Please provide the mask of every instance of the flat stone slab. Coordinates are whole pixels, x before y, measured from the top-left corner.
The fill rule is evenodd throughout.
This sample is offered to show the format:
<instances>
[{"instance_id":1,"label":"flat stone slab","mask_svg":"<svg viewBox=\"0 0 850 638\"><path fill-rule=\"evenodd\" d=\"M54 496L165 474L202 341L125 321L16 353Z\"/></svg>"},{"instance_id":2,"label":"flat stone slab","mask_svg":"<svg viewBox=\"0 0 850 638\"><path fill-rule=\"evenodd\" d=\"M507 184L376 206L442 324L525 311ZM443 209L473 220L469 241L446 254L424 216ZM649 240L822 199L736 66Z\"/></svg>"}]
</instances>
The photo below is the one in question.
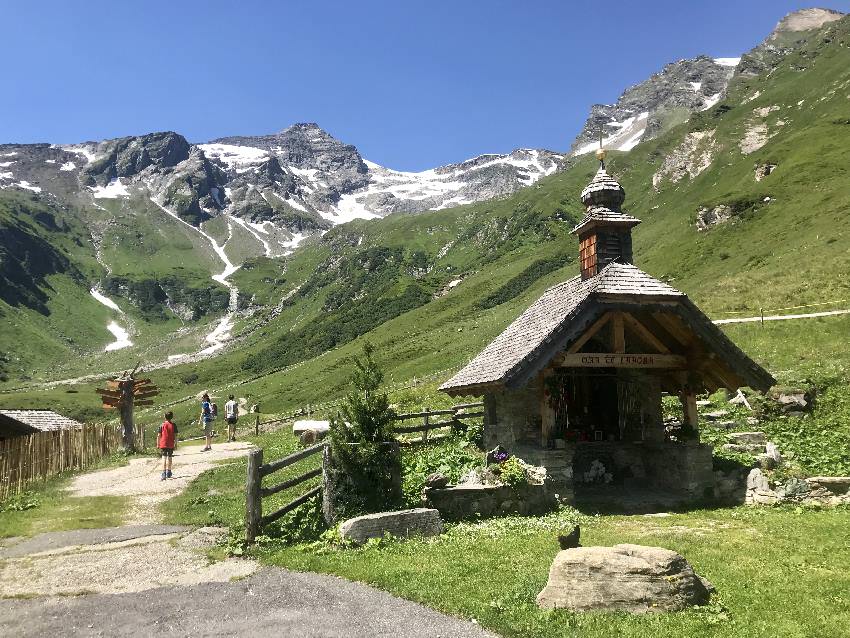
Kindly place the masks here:
<instances>
[{"instance_id":1,"label":"flat stone slab","mask_svg":"<svg viewBox=\"0 0 850 638\"><path fill-rule=\"evenodd\" d=\"M346 520L340 526L340 533L343 538L358 543L362 543L371 538L380 538L388 533L395 537L432 536L441 534L443 530L443 523L439 513L436 509L424 508L416 508L407 510L370 514Z\"/></svg>"},{"instance_id":2,"label":"flat stone slab","mask_svg":"<svg viewBox=\"0 0 850 638\"><path fill-rule=\"evenodd\" d=\"M564 550L557 554L550 569L547 585L537 596L537 605L543 608L564 608L576 611L624 611L637 614L650 612L679 611L691 605L705 604L709 598L709 584L697 576L688 562L679 554L668 549L628 544L623 544L610 547L581 547Z\"/></svg>"},{"instance_id":3,"label":"flat stone slab","mask_svg":"<svg viewBox=\"0 0 850 638\"><path fill-rule=\"evenodd\" d=\"M817 487L822 487L836 493L845 493L850 491L850 477L832 477L818 476L805 479L810 484Z\"/></svg>"},{"instance_id":4,"label":"flat stone slab","mask_svg":"<svg viewBox=\"0 0 850 638\"><path fill-rule=\"evenodd\" d=\"M729 434L730 443L736 444L757 445L766 445L766 436L764 432L756 431L752 431L750 432L734 432Z\"/></svg>"},{"instance_id":5,"label":"flat stone slab","mask_svg":"<svg viewBox=\"0 0 850 638\"><path fill-rule=\"evenodd\" d=\"M326 420L296 420L293 425L293 434L297 435L309 430L319 433L327 433L330 428L330 422Z\"/></svg>"}]
</instances>

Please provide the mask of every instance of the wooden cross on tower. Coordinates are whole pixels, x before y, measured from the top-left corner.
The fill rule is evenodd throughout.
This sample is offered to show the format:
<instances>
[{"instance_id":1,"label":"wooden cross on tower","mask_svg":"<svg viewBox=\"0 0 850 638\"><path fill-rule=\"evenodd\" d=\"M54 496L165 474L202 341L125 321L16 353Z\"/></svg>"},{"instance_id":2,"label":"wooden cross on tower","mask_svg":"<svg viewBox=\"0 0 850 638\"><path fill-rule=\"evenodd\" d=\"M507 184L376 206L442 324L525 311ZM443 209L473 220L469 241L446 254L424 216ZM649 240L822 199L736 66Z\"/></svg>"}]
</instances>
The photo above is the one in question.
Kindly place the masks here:
<instances>
[{"instance_id":1,"label":"wooden cross on tower","mask_svg":"<svg viewBox=\"0 0 850 638\"><path fill-rule=\"evenodd\" d=\"M120 409L124 448L128 451L133 451L135 447L133 410L135 406L148 406L153 405L153 398L159 394L157 387L153 385L151 379L136 379L134 376L139 366L138 364L129 374L123 373L120 377L107 381L105 389L98 388L94 391L100 395L105 409Z\"/></svg>"}]
</instances>

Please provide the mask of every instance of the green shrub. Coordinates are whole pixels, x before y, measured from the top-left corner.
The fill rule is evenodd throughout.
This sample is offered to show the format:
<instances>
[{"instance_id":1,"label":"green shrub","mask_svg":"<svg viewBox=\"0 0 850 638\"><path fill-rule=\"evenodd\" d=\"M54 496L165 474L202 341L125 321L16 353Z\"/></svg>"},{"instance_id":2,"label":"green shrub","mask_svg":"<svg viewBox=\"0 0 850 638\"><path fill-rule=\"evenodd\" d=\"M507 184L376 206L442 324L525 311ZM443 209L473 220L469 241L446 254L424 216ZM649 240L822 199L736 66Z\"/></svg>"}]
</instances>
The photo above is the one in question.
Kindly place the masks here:
<instances>
[{"instance_id":1,"label":"green shrub","mask_svg":"<svg viewBox=\"0 0 850 638\"><path fill-rule=\"evenodd\" d=\"M450 483L457 483L469 470L482 467L485 458L468 436L456 436L438 443L417 445L404 449L402 456L403 472L403 490L405 505L412 507L419 506L421 502L421 492L427 476L433 473L441 473L448 477Z\"/></svg>"},{"instance_id":2,"label":"green shrub","mask_svg":"<svg viewBox=\"0 0 850 638\"><path fill-rule=\"evenodd\" d=\"M329 482L333 483L334 507L337 512L348 516L392 508L401 501L400 484L401 468L398 446L394 439L394 411L390 408L387 394L380 391L384 374L373 358L374 348L368 341L363 348L363 357L354 359L355 369L351 380L353 388L342 405L340 417L331 420L329 436L331 444L332 467L328 473L334 475Z\"/></svg>"},{"instance_id":3,"label":"green shrub","mask_svg":"<svg viewBox=\"0 0 850 638\"><path fill-rule=\"evenodd\" d=\"M518 487L527 484L528 480L526 470L516 457L510 457L498 466L499 470L499 478L503 483L512 487Z\"/></svg>"}]
</instances>

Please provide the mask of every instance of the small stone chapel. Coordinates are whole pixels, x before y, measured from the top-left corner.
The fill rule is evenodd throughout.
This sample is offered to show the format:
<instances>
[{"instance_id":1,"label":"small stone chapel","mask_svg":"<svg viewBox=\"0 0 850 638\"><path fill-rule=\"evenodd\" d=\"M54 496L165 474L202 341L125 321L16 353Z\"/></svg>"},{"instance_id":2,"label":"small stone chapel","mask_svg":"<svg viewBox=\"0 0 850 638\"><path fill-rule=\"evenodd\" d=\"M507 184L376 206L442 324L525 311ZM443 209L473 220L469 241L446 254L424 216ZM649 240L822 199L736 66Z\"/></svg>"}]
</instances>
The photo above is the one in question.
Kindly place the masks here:
<instances>
[{"instance_id":1,"label":"small stone chapel","mask_svg":"<svg viewBox=\"0 0 850 638\"><path fill-rule=\"evenodd\" d=\"M713 491L712 447L700 443L696 395L725 388L733 392L744 385L764 392L776 383L772 376L740 350L686 295L633 266L631 231L641 221L622 210L625 190L605 169L604 151L599 151L600 168L580 196L587 211L572 232L579 240L580 275L550 288L465 367L439 388L451 395L483 396L485 446L501 445L530 463L544 466L564 499L581 496L581 490L607 489L609 495L627 490L642 489L679 496L684 502L702 499ZM682 406L682 424L673 435L668 432L662 417L662 394L678 396Z\"/></svg>"}]
</instances>

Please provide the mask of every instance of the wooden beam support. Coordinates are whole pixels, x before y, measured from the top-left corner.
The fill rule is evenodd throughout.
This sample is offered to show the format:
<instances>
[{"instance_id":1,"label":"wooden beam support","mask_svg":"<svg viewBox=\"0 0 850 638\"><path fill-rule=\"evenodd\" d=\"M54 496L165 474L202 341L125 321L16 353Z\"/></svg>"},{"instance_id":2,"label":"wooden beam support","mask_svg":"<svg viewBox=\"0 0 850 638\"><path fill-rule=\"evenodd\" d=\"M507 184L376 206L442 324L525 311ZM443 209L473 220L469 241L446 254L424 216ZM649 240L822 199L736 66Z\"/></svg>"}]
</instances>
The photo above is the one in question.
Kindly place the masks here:
<instances>
[{"instance_id":1,"label":"wooden beam support","mask_svg":"<svg viewBox=\"0 0 850 638\"><path fill-rule=\"evenodd\" d=\"M589 327L576 341L567 351L569 353L575 353L582 347L611 319L613 313L606 312Z\"/></svg>"},{"instance_id":2,"label":"wooden beam support","mask_svg":"<svg viewBox=\"0 0 850 638\"><path fill-rule=\"evenodd\" d=\"M632 330L643 340L649 345L653 347L663 354L670 354L669 348L635 317L628 313L620 313L626 324Z\"/></svg>"},{"instance_id":3,"label":"wooden beam support","mask_svg":"<svg viewBox=\"0 0 850 638\"><path fill-rule=\"evenodd\" d=\"M650 369L687 369L687 359L683 356L679 355L648 353L642 354L605 353L574 353L561 355L554 360L561 367L580 367L599 368L604 367Z\"/></svg>"},{"instance_id":4,"label":"wooden beam support","mask_svg":"<svg viewBox=\"0 0 850 638\"><path fill-rule=\"evenodd\" d=\"M553 372L552 369L545 369L541 375L541 402L540 406L541 422L541 433L540 446L547 448L555 425L555 411L551 406L547 380L551 378Z\"/></svg>"},{"instance_id":5,"label":"wooden beam support","mask_svg":"<svg viewBox=\"0 0 850 638\"><path fill-rule=\"evenodd\" d=\"M696 394L691 390L686 388L679 396L683 409L684 420L686 424L690 425L693 429L695 433L697 442L699 439L699 433L698 412L696 402Z\"/></svg>"},{"instance_id":6,"label":"wooden beam support","mask_svg":"<svg viewBox=\"0 0 850 638\"><path fill-rule=\"evenodd\" d=\"M690 345L692 341L692 334L684 327L680 323L679 319L675 316L668 313L656 312L652 313L653 318L667 330L678 342L684 346Z\"/></svg>"},{"instance_id":7,"label":"wooden beam support","mask_svg":"<svg viewBox=\"0 0 850 638\"><path fill-rule=\"evenodd\" d=\"M612 319L612 351L615 353L625 353L625 343L624 320L622 312L614 312Z\"/></svg>"}]
</instances>

